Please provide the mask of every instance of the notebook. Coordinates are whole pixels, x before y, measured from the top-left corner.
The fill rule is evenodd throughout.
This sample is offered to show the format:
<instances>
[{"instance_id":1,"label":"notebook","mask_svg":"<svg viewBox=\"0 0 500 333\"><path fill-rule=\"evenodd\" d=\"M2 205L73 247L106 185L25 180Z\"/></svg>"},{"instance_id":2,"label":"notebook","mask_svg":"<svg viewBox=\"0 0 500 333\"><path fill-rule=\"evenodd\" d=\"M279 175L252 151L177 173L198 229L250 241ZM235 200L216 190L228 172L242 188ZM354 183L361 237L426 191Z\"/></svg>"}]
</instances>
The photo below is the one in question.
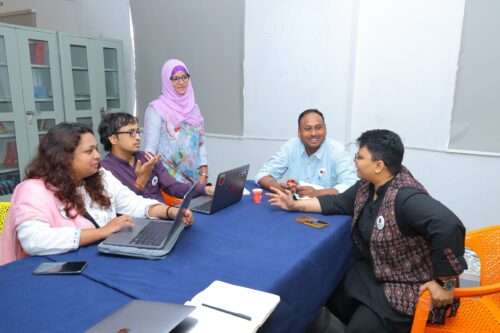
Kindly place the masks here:
<instances>
[{"instance_id":1,"label":"notebook","mask_svg":"<svg viewBox=\"0 0 500 333\"><path fill-rule=\"evenodd\" d=\"M194 184L185 195L182 203L174 220L164 220L141 218L134 218L134 227L130 228L125 228L111 235L98 245L98 250L103 253L129 256L153 259L159 259L163 258L172 250L184 228L182 222L182 218L184 211L189 205L195 193L196 184Z\"/></svg>"},{"instance_id":2,"label":"notebook","mask_svg":"<svg viewBox=\"0 0 500 333\"><path fill-rule=\"evenodd\" d=\"M88 333L131 332L129 333L137 332L160 333L169 332L173 329L189 315L196 307L190 306L157 302L144 301L140 300L133 300L85 332Z\"/></svg>"},{"instance_id":3,"label":"notebook","mask_svg":"<svg viewBox=\"0 0 500 333\"><path fill-rule=\"evenodd\" d=\"M280 301L280 296L266 292L231 284L216 280L204 290L194 296L192 300L185 303L187 305L197 306L196 308L183 323L192 320L197 320L196 324L185 330L185 332L194 333L216 332L219 333L252 333L257 331L272 313Z\"/></svg>"},{"instance_id":4,"label":"notebook","mask_svg":"<svg viewBox=\"0 0 500 333\"><path fill-rule=\"evenodd\" d=\"M223 172L218 175L213 196L204 196L198 197L192 200L189 209L196 212L207 214L211 214L223 209L240 201L242 197L249 169L249 164L237 168Z\"/></svg>"}]
</instances>

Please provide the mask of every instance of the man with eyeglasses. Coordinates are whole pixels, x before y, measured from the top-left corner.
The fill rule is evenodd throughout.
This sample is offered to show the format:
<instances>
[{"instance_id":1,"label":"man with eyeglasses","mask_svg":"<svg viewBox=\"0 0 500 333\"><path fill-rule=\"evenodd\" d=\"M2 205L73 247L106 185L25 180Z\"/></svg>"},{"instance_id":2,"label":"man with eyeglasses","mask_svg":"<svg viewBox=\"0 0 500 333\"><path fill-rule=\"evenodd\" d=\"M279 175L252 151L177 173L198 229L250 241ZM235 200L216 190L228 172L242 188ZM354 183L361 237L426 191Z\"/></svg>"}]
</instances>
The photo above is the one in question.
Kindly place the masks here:
<instances>
[{"instance_id":1,"label":"man with eyeglasses","mask_svg":"<svg viewBox=\"0 0 500 333\"><path fill-rule=\"evenodd\" d=\"M358 176L362 179L339 196L326 195L306 200L294 201L289 191L284 192L276 188L269 203L287 210L321 213L328 215L339 214L352 216L351 237L358 250L359 258L348 270L326 305L329 310L345 325L345 332L410 332L418 296L426 290L430 291L433 305L428 320L435 323L443 323L447 314L455 315L459 305L458 300L453 298L455 288L458 284L458 276L468 267L464 257L465 227L456 215L441 203L430 196L425 189L402 164L404 149L403 143L397 134L388 130L371 130L363 133L358 139L359 148L355 158Z\"/></svg>"},{"instance_id":2,"label":"man with eyeglasses","mask_svg":"<svg viewBox=\"0 0 500 333\"><path fill-rule=\"evenodd\" d=\"M149 198L164 202L164 198L160 190L176 198L182 198L192 185L190 184L178 182L168 171L160 161L160 156L140 151L141 137L142 132L139 127L137 119L133 116L127 113L110 113L103 118L99 126L98 130L100 137L100 141L103 145L105 150L109 152L101 162L102 167L108 170L125 185L137 194ZM198 184L196 188L197 195L213 195L214 187L202 184Z\"/></svg>"},{"instance_id":3,"label":"man with eyeglasses","mask_svg":"<svg viewBox=\"0 0 500 333\"><path fill-rule=\"evenodd\" d=\"M255 177L255 182L264 188L269 190L273 187L284 189L288 186L277 183L286 173L290 182L292 180L305 186L296 186L295 193L301 197L314 197L327 194L337 194L343 192L358 180L352 157L340 142L326 138L327 132L323 114L316 109L307 109L298 116L298 138L294 138L284 143L279 152L273 155L264 165ZM313 185L319 185L323 189L318 189Z\"/></svg>"}]
</instances>

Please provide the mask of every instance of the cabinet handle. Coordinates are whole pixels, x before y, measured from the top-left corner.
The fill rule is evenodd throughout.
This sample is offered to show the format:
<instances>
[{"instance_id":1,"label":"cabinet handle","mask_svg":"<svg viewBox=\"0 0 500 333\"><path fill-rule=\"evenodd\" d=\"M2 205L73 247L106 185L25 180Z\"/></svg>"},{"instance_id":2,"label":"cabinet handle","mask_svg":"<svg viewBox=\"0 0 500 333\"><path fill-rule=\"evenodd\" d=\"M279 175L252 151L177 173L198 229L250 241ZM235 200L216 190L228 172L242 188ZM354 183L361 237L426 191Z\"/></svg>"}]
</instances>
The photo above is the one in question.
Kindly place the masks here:
<instances>
[{"instance_id":1,"label":"cabinet handle","mask_svg":"<svg viewBox=\"0 0 500 333\"><path fill-rule=\"evenodd\" d=\"M35 113L34 111L26 111L26 121L29 125L33 124L33 120Z\"/></svg>"}]
</instances>

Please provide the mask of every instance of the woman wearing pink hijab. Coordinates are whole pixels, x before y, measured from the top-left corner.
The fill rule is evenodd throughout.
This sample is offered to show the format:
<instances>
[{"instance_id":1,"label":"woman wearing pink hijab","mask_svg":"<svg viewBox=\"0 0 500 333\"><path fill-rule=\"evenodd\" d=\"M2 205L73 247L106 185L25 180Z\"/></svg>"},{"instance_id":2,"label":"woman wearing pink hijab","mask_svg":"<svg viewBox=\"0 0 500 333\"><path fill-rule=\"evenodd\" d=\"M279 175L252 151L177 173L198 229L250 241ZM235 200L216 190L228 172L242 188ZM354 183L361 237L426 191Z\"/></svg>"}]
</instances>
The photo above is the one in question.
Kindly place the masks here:
<instances>
[{"instance_id":1,"label":"woman wearing pink hijab","mask_svg":"<svg viewBox=\"0 0 500 333\"><path fill-rule=\"evenodd\" d=\"M161 154L163 163L171 174L179 181L186 182L197 180L201 183L206 183L208 176L208 167L207 152L205 144L204 125L204 120L196 103L188 69L184 63L175 59L170 59L162 66L162 94L149 104L145 112L145 150L154 154Z\"/></svg>"}]
</instances>

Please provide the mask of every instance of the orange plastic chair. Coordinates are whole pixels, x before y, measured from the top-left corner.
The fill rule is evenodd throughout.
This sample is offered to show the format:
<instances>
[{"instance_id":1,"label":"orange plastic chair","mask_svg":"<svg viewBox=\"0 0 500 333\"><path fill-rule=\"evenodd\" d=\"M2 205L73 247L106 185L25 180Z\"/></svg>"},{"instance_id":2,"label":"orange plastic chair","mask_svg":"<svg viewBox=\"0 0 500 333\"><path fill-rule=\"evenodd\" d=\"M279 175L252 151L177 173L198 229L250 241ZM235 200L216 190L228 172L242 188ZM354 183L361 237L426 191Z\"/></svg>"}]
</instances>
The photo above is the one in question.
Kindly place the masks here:
<instances>
[{"instance_id":1,"label":"orange plastic chair","mask_svg":"<svg viewBox=\"0 0 500 333\"><path fill-rule=\"evenodd\" d=\"M168 206L174 206L180 204L182 201L182 199L177 198L166 193L162 190L161 192L165 202Z\"/></svg>"},{"instance_id":2,"label":"orange plastic chair","mask_svg":"<svg viewBox=\"0 0 500 333\"><path fill-rule=\"evenodd\" d=\"M411 333L432 332L438 333L475 332L500 332L500 225L497 225L469 232L466 234L465 245L476 252L481 261L481 274L479 287L462 288L456 288L455 292L455 296L461 299L460 307L455 317L446 318L444 325L426 323L431 305L430 293L426 291L419 297L412 327Z\"/></svg>"}]
</instances>

